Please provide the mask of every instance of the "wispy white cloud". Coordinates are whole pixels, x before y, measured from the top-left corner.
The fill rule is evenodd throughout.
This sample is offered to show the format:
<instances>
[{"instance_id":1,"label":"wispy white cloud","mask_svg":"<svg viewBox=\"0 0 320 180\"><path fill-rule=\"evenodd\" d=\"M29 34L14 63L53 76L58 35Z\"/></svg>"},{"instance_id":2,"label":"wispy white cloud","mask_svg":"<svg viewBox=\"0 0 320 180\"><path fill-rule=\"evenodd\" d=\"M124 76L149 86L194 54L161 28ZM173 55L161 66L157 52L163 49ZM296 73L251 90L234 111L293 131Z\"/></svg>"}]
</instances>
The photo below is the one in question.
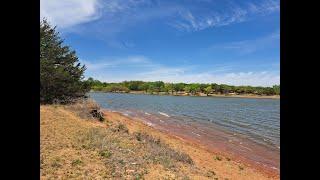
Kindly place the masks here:
<instances>
[{"instance_id":1,"label":"wispy white cloud","mask_svg":"<svg viewBox=\"0 0 320 180\"><path fill-rule=\"evenodd\" d=\"M40 0L40 17L45 18L52 24L61 28L67 28L79 24L87 22L98 19L100 16L99 10L100 4L98 0L64 0L66 1L60 0Z\"/></svg>"},{"instance_id":2,"label":"wispy white cloud","mask_svg":"<svg viewBox=\"0 0 320 180\"><path fill-rule=\"evenodd\" d=\"M266 1L262 1L260 4L249 2L246 5L248 12L253 13L257 13L263 15L274 12L278 12L280 9L280 1L274 0L264 0Z\"/></svg>"},{"instance_id":3,"label":"wispy white cloud","mask_svg":"<svg viewBox=\"0 0 320 180\"><path fill-rule=\"evenodd\" d=\"M235 21L239 22L243 20L241 13L244 13L240 11L237 12L232 16L229 14L222 15L222 14L215 12L211 12L210 14L206 14L201 16L197 16L194 12L193 14L189 9L183 9L179 11L179 18L177 18L168 23L168 24L177 29L181 31L188 31L186 32L197 31L202 30L211 27L217 27L226 25L230 24Z\"/></svg>"},{"instance_id":4,"label":"wispy white cloud","mask_svg":"<svg viewBox=\"0 0 320 180\"><path fill-rule=\"evenodd\" d=\"M248 3L241 6L235 3L231 3L229 8L225 12L221 12L212 10L211 12L205 14L200 15L193 13L190 9L186 8L179 12L182 18L183 19L178 19L174 22L169 24L180 30L189 31L196 31L201 30L212 27L216 27L225 26L250 20L252 16L259 15L265 15L274 12L279 11L280 7L279 1L269 0L265 0L258 4L252 3Z\"/></svg>"},{"instance_id":5,"label":"wispy white cloud","mask_svg":"<svg viewBox=\"0 0 320 180\"><path fill-rule=\"evenodd\" d=\"M126 67L131 66L152 66L152 64L146 57L142 56L128 56L130 57L120 58L107 58L102 60L92 61L85 60L81 59L80 62L85 65L88 71L95 71L104 70L112 68L117 68L121 66L123 67L126 66Z\"/></svg>"},{"instance_id":6,"label":"wispy white cloud","mask_svg":"<svg viewBox=\"0 0 320 180\"><path fill-rule=\"evenodd\" d=\"M278 31L275 32L266 36L262 37L256 39L239 41L223 43L221 44L216 44L209 47L208 50L212 51L217 50L228 50L236 52L242 54L249 54L259 50L267 48L275 45L278 46L279 44L280 36L280 32Z\"/></svg>"},{"instance_id":7,"label":"wispy white cloud","mask_svg":"<svg viewBox=\"0 0 320 180\"><path fill-rule=\"evenodd\" d=\"M279 69L250 72L252 71L234 71L233 66L227 65L215 66L208 71L203 70L197 73L197 69L191 66L182 65L180 66L169 66L157 63L143 56L130 56L130 57L111 59L102 61L92 62L82 61L87 67L86 77L93 77L102 81L111 82L118 82L128 80L159 81L158 80L166 82L182 82L191 83L195 82L200 83L214 83L236 85L268 86L280 83Z\"/></svg>"}]
</instances>

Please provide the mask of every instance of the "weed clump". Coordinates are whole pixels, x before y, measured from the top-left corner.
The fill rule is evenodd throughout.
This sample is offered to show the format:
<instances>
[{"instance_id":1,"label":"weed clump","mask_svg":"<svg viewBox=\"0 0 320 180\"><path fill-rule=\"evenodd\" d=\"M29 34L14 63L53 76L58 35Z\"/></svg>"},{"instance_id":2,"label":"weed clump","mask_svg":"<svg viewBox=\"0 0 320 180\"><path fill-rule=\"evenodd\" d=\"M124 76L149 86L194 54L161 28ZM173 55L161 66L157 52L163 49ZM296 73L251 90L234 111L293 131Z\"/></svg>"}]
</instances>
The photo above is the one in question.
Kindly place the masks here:
<instances>
[{"instance_id":1,"label":"weed clump","mask_svg":"<svg viewBox=\"0 0 320 180\"><path fill-rule=\"evenodd\" d=\"M94 100L90 99L79 99L66 106L66 108L76 113L80 118L87 119L97 119L100 121L104 121L105 119L103 114L100 109L100 107Z\"/></svg>"},{"instance_id":2,"label":"weed clump","mask_svg":"<svg viewBox=\"0 0 320 180\"><path fill-rule=\"evenodd\" d=\"M221 161L223 159L219 156L217 156L216 155L215 160Z\"/></svg>"},{"instance_id":3,"label":"weed clump","mask_svg":"<svg viewBox=\"0 0 320 180\"><path fill-rule=\"evenodd\" d=\"M72 161L71 165L74 166L81 164L82 164L82 161L78 159L77 159L73 161Z\"/></svg>"},{"instance_id":4,"label":"weed clump","mask_svg":"<svg viewBox=\"0 0 320 180\"><path fill-rule=\"evenodd\" d=\"M212 170L211 170L207 172L206 176L208 177L212 177L217 174Z\"/></svg>"},{"instance_id":5,"label":"weed clump","mask_svg":"<svg viewBox=\"0 0 320 180\"><path fill-rule=\"evenodd\" d=\"M113 128L112 129L113 132L122 132L129 133L129 131L127 127L125 127L127 126L121 123L120 123Z\"/></svg>"},{"instance_id":6,"label":"weed clump","mask_svg":"<svg viewBox=\"0 0 320 180\"><path fill-rule=\"evenodd\" d=\"M54 158L51 164L51 167L56 168L60 168L62 166L60 162L61 162L60 158L56 157L57 158Z\"/></svg>"},{"instance_id":7,"label":"weed clump","mask_svg":"<svg viewBox=\"0 0 320 180\"><path fill-rule=\"evenodd\" d=\"M141 132L139 132L135 134L136 139L139 141L143 140L142 139Z\"/></svg>"},{"instance_id":8,"label":"weed clump","mask_svg":"<svg viewBox=\"0 0 320 180\"><path fill-rule=\"evenodd\" d=\"M112 154L110 151L106 150L105 151L101 151L100 154L101 156L105 158L109 158Z\"/></svg>"},{"instance_id":9,"label":"weed clump","mask_svg":"<svg viewBox=\"0 0 320 180\"><path fill-rule=\"evenodd\" d=\"M239 170L244 170L244 167L239 165Z\"/></svg>"}]
</instances>

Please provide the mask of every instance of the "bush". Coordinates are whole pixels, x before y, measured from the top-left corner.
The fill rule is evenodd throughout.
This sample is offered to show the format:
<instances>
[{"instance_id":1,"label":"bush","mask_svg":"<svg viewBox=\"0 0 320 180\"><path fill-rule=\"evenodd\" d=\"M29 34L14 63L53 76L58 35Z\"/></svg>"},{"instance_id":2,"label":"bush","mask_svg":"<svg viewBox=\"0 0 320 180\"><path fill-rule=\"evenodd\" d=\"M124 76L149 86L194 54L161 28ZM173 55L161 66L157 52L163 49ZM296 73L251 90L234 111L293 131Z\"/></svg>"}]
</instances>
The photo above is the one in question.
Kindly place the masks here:
<instances>
[{"instance_id":1,"label":"bush","mask_svg":"<svg viewBox=\"0 0 320 180\"><path fill-rule=\"evenodd\" d=\"M100 107L94 100L90 99L79 99L70 104L66 106L64 106L68 109L69 109L74 112L80 117L84 119L97 119L101 121L105 120L104 119L103 113L100 111Z\"/></svg>"}]
</instances>

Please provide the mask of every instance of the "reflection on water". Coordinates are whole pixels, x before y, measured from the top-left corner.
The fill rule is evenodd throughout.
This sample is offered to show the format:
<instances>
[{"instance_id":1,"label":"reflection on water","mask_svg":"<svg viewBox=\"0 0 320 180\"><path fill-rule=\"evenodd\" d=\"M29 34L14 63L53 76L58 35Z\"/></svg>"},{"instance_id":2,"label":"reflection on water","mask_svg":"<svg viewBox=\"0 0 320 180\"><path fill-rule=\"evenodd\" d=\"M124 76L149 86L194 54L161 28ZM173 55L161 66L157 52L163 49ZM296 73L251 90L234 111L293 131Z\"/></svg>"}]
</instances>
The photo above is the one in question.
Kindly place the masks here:
<instances>
[{"instance_id":1,"label":"reflection on water","mask_svg":"<svg viewBox=\"0 0 320 180\"><path fill-rule=\"evenodd\" d=\"M138 118L148 125L173 134L183 138L193 140L205 145L213 149L227 151L239 155L245 158L270 167L279 171L280 131L280 101L273 99L257 99L235 98L204 97L168 96L137 95L131 94L101 93L89 93L90 97L97 101L103 108L120 112L124 115Z\"/></svg>"}]
</instances>

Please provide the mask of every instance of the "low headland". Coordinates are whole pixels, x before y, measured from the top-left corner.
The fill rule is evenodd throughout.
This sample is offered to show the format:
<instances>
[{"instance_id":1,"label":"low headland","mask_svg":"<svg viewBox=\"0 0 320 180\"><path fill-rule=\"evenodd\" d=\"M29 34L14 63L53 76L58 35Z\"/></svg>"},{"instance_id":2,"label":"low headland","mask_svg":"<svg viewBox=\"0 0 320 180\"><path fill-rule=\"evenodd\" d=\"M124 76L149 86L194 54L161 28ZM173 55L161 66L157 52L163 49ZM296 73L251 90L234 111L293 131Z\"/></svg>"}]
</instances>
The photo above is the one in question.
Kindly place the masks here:
<instances>
[{"instance_id":1,"label":"low headland","mask_svg":"<svg viewBox=\"0 0 320 180\"><path fill-rule=\"evenodd\" d=\"M226 154L211 151L200 145L182 138L165 133L158 130L132 118L113 111L100 109L98 105L90 100L85 100L67 105L40 105L41 155L41 179L49 179L53 178L64 179L75 178L82 179L88 177L95 179L225 179L279 179L279 174L268 172L246 163ZM96 114L92 114L92 112L102 112L103 118L95 118Z\"/></svg>"}]
</instances>

